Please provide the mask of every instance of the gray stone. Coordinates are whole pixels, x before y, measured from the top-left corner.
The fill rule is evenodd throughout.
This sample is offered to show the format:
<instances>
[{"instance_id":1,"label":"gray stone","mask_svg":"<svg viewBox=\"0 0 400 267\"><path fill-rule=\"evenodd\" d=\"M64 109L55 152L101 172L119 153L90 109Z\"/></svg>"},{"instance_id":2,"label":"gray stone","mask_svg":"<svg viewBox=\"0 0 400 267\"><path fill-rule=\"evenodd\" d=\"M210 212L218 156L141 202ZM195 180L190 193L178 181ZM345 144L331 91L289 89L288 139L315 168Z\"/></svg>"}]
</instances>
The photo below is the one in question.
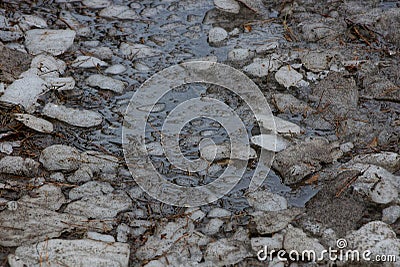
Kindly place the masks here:
<instances>
[{"instance_id":1,"label":"gray stone","mask_svg":"<svg viewBox=\"0 0 400 267\"><path fill-rule=\"evenodd\" d=\"M55 211L59 209L66 201L66 200L62 192L60 187L46 184L36 189L32 190L33 197L26 195L21 198L18 202L21 203L26 204L33 207L38 207Z\"/></svg>"},{"instance_id":2,"label":"gray stone","mask_svg":"<svg viewBox=\"0 0 400 267\"><path fill-rule=\"evenodd\" d=\"M100 113L88 110L83 110L71 108L66 107L61 105L57 105L52 103L47 103L42 111L45 116L65 122L71 125L86 128L97 126L101 124L103 120L102 116Z\"/></svg>"},{"instance_id":3,"label":"gray stone","mask_svg":"<svg viewBox=\"0 0 400 267\"><path fill-rule=\"evenodd\" d=\"M330 163L338 159L342 154L336 143L330 144L325 138L315 138L290 147L276 154L273 166L282 176L285 184L294 184L301 181L304 177L321 169L322 168L321 163Z\"/></svg>"},{"instance_id":4,"label":"gray stone","mask_svg":"<svg viewBox=\"0 0 400 267\"><path fill-rule=\"evenodd\" d=\"M26 126L36 131L44 133L49 133L53 132L54 129L53 124L43 119L27 114L21 114L15 113L17 114L14 114L16 120L17 120L22 123Z\"/></svg>"},{"instance_id":5,"label":"gray stone","mask_svg":"<svg viewBox=\"0 0 400 267\"><path fill-rule=\"evenodd\" d=\"M46 266L100 266L127 267L129 262L130 248L128 244L122 243L108 243L96 241L88 239L72 240L52 239L32 245L18 247L13 255L10 255L8 259L11 266L14 267L23 265L26 266L38 267L43 266L43 260ZM45 261L43 258L45 254Z\"/></svg>"},{"instance_id":6,"label":"gray stone","mask_svg":"<svg viewBox=\"0 0 400 267\"><path fill-rule=\"evenodd\" d=\"M115 19L130 20L135 20L140 19L140 16L135 12L136 11L131 9L127 6L117 5L112 5L106 8L105 8L100 11L99 16L107 18Z\"/></svg>"},{"instance_id":7,"label":"gray stone","mask_svg":"<svg viewBox=\"0 0 400 267\"><path fill-rule=\"evenodd\" d=\"M297 125L289 121L280 118L275 116L269 116L256 114L257 119L260 124L260 126L267 130L271 131L275 131L275 129L277 133L289 135L296 134L300 134L301 132L301 128Z\"/></svg>"},{"instance_id":8,"label":"gray stone","mask_svg":"<svg viewBox=\"0 0 400 267\"><path fill-rule=\"evenodd\" d=\"M221 208L214 208L208 212L207 217L212 218L220 218L229 217L231 216L231 212L225 209Z\"/></svg>"},{"instance_id":9,"label":"gray stone","mask_svg":"<svg viewBox=\"0 0 400 267\"><path fill-rule=\"evenodd\" d=\"M275 78L277 82L286 88L288 88L292 86L296 86L297 83L302 80L303 76L295 70L289 66L282 66L275 74Z\"/></svg>"},{"instance_id":10,"label":"gray stone","mask_svg":"<svg viewBox=\"0 0 400 267\"><path fill-rule=\"evenodd\" d=\"M115 157L110 155L103 154L99 152L93 151L86 151L81 154L81 156L82 166L86 166L87 167L95 174L102 176L106 175L110 176L112 174L116 174L118 166L119 166L119 162L118 158Z\"/></svg>"},{"instance_id":11,"label":"gray stone","mask_svg":"<svg viewBox=\"0 0 400 267\"><path fill-rule=\"evenodd\" d=\"M34 27L35 28L48 28L47 23L43 18L36 16L32 15L28 15L24 14L21 18L21 19L19 23L19 27L24 31Z\"/></svg>"},{"instance_id":12,"label":"gray stone","mask_svg":"<svg viewBox=\"0 0 400 267\"><path fill-rule=\"evenodd\" d=\"M273 55L268 58L262 58L264 59L256 58L255 58L251 64L247 66L245 66L243 70L247 73L257 77L263 77L267 76L270 72L276 71L281 65L280 61L276 59L276 55Z\"/></svg>"},{"instance_id":13,"label":"gray stone","mask_svg":"<svg viewBox=\"0 0 400 267\"><path fill-rule=\"evenodd\" d=\"M248 49L240 48L239 48L231 50L228 54L228 59L232 61L243 61L249 58L250 56L251 55L249 50Z\"/></svg>"},{"instance_id":14,"label":"gray stone","mask_svg":"<svg viewBox=\"0 0 400 267\"><path fill-rule=\"evenodd\" d=\"M211 28L208 34L208 42L212 44L217 44L221 42L227 38L228 36L228 34L225 29L224 29L220 27L213 27L215 28Z\"/></svg>"},{"instance_id":15,"label":"gray stone","mask_svg":"<svg viewBox=\"0 0 400 267\"><path fill-rule=\"evenodd\" d=\"M158 56L163 53L161 51L142 44L138 44L122 43L119 48L122 55L132 60L133 59L139 59Z\"/></svg>"},{"instance_id":16,"label":"gray stone","mask_svg":"<svg viewBox=\"0 0 400 267\"><path fill-rule=\"evenodd\" d=\"M60 30L38 29L34 29L26 32L25 41L25 45L30 54L37 55L43 53L49 53L53 55L58 55L62 54L73 44L76 33L71 30Z\"/></svg>"},{"instance_id":17,"label":"gray stone","mask_svg":"<svg viewBox=\"0 0 400 267\"><path fill-rule=\"evenodd\" d=\"M114 65L113 65L107 68L104 72L108 74L116 75L119 74L124 73L127 69L124 65L120 64L116 64Z\"/></svg>"},{"instance_id":18,"label":"gray stone","mask_svg":"<svg viewBox=\"0 0 400 267\"><path fill-rule=\"evenodd\" d=\"M0 173L17 175L24 176L32 177L36 175L38 173L40 164L37 162L29 158L24 158L16 156L6 156L0 159Z\"/></svg>"},{"instance_id":19,"label":"gray stone","mask_svg":"<svg viewBox=\"0 0 400 267\"><path fill-rule=\"evenodd\" d=\"M98 241L100 241L108 243L114 243L115 241L114 237L110 235L106 235L91 231L90 231L88 232L87 233L87 238L90 239Z\"/></svg>"},{"instance_id":20,"label":"gray stone","mask_svg":"<svg viewBox=\"0 0 400 267\"><path fill-rule=\"evenodd\" d=\"M109 65L105 62L95 57L89 56L79 56L72 62L71 66L77 68L88 68L105 67Z\"/></svg>"},{"instance_id":21,"label":"gray stone","mask_svg":"<svg viewBox=\"0 0 400 267\"><path fill-rule=\"evenodd\" d=\"M278 48L279 44L278 42L271 42L266 44L258 46L257 47L255 51L257 52L255 53L261 54L265 53L272 52L277 48Z\"/></svg>"},{"instance_id":22,"label":"gray stone","mask_svg":"<svg viewBox=\"0 0 400 267\"><path fill-rule=\"evenodd\" d=\"M272 235L272 237L257 237L251 238L251 244L252 250L256 253L262 249L263 249L266 245L269 251L274 250L279 250L283 248L283 241L284 237L282 233L277 233Z\"/></svg>"},{"instance_id":23,"label":"gray stone","mask_svg":"<svg viewBox=\"0 0 400 267\"><path fill-rule=\"evenodd\" d=\"M392 152L383 151L379 153L368 154L362 155L358 155L352 159L352 162L356 163L371 164L383 167L384 168L391 172L397 172L400 168L400 155L396 153Z\"/></svg>"},{"instance_id":24,"label":"gray stone","mask_svg":"<svg viewBox=\"0 0 400 267\"><path fill-rule=\"evenodd\" d=\"M65 212L71 214L77 215L86 216L90 218L100 219L113 218L120 212L128 209L132 207L131 199L124 193L116 193L114 194L100 195L89 197L84 197L81 199L71 203L66 207Z\"/></svg>"},{"instance_id":25,"label":"gray stone","mask_svg":"<svg viewBox=\"0 0 400 267\"><path fill-rule=\"evenodd\" d=\"M117 241L120 242L127 242L128 240L131 229L129 226L123 223L122 223L120 224L119 224L116 230L117 232Z\"/></svg>"},{"instance_id":26,"label":"gray stone","mask_svg":"<svg viewBox=\"0 0 400 267\"><path fill-rule=\"evenodd\" d=\"M279 136L270 134L262 134L260 135L252 136L251 138L251 142L256 145L261 147L266 150L275 152L279 152L285 149L286 149L289 144L289 142Z\"/></svg>"},{"instance_id":27,"label":"gray stone","mask_svg":"<svg viewBox=\"0 0 400 267\"><path fill-rule=\"evenodd\" d=\"M25 75L22 79L18 79L8 86L4 93L0 98L0 102L5 102L23 106L26 111L31 113L35 110L35 106L40 95L44 93L47 89L46 86L46 82L38 76L34 74Z\"/></svg>"},{"instance_id":28,"label":"gray stone","mask_svg":"<svg viewBox=\"0 0 400 267\"><path fill-rule=\"evenodd\" d=\"M50 174L49 179L50 182L61 183L65 183L66 181L66 180L63 173L59 172L54 173Z\"/></svg>"},{"instance_id":29,"label":"gray stone","mask_svg":"<svg viewBox=\"0 0 400 267\"><path fill-rule=\"evenodd\" d=\"M248 193L247 199L249 203L249 205L253 207L254 209L262 211L277 211L284 210L288 208L288 204L286 199L283 197L277 194L271 192L263 191L257 191L249 194Z\"/></svg>"},{"instance_id":30,"label":"gray stone","mask_svg":"<svg viewBox=\"0 0 400 267\"><path fill-rule=\"evenodd\" d=\"M68 182L73 183L79 183L91 181L93 177L93 173L91 169L87 166L80 166L73 174L67 177Z\"/></svg>"},{"instance_id":31,"label":"gray stone","mask_svg":"<svg viewBox=\"0 0 400 267\"><path fill-rule=\"evenodd\" d=\"M71 77L61 77L63 78L55 77L46 77L44 78L47 83L49 88L53 90L61 91L72 90L75 88L75 80Z\"/></svg>"},{"instance_id":32,"label":"gray stone","mask_svg":"<svg viewBox=\"0 0 400 267\"><path fill-rule=\"evenodd\" d=\"M33 58L30 65L31 69L35 69L38 76L39 76L44 79L52 77L54 78L58 78L60 74L63 75L66 69L66 64L63 60L55 59L53 56L44 54L40 54Z\"/></svg>"},{"instance_id":33,"label":"gray stone","mask_svg":"<svg viewBox=\"0 0 400 267\"><path fill-rule=\"evenodd\" d=\"M314 72L319 72L330 68L328 65L329 61L332 56L328 53L324 52L318 52L312 51L302 55L301 59L304 66L308 69Z\"/></svg>"},{"instance_id":34,"label":"gray stone","mask_svg":"<svg viewBox=\"0 0 400 267\"><path fill-rule=\"evenodd\" d=\"M75 200L84 197L88 197L105 194L108 194L114 191L114 189L110 184L105 182L90 181L78 187L72 188L69 193L69 199L71 200Z\"/></svg>"},{"instance_id":35,"label":"gray stone","mask_svg":"<svg viewBox=\"0 0 400 267\"><path fill-rule=\"evenodd\" d=\"M219 232L219 231L221 227L224 223L221 219L216 218L212 218L203 229L203 233L207 235L213 235Z\"/></svg>"},{"instance_id":36,"label":"gray stone","mask_svg":"<svg viewBox=\"0 0 400 267\"><path fill-rule=\"evenodd\" d=\"M237 1L233 0L214 0L214 4L217 8L221 10L229 13L238 14L240 10L240 6Z\"/></svg>"},{"instance_id":37,"label":"gray stone","mask_svg":"<svg viewBox=\"0 0 400 267\"><path fill-rule=\"evenodd\" d=\"M83 0L82 3L84 5L89 8L96 9L100 9L105 8L111 5L111 1L109 0Z\"/></svg>"},{"instance_id":38,"label":"gray stone","mask_svg":"<svg viewBox=\"0 0 400 267\"><path fill-rule=\"evenodd\" d=\"M292 113L302 113L307 111L308 110L312 110L306 103L298 99L292 95L290 94L280 94L278 93L273 95L274 103L279 111L282 112L290 111Z\"/></svg>"},{"instance_id":39,"label":"gray stone","mask_svg":"<svg viewBox=\"0 0 400 267\"><path fill-rule=\"evenodd\" d=\"M395 206L391 206L387 208L383 209L382 214L382 221L388 224L392 224L395 223L400 216L400 206L396 205Z\"/></svg>"},{"instance_id":40,"label":"gray stone","mask_svg":"<svg viewBox=\"0 0 400 267\"><path fill-rule=\"evenodd\" d=\"M73 147L62 145L53 145L48 147L42 151L39 160L47 170L52 171L57 171L61 170L70 171L75 170L79 167L80 163L80 154L77 149Z\"/></svg>"},{"instance_id":41,"label":"gray stone","mask_svg":"<svg viewBox=\"0 0 400 267\"><path fill-rule=\"evenodd\" d=\"M212 145L213 144L209 145L203 145L205 146L200 145L200 156L210 162L217 161L224 159L230 158L231 150L230 144ZM236 158L235 156L231 159L239 159L246 160L258 157L255 151L255 150L250 147L245 148L247 147L244 145L237 145L232 147L232 149L235 149L235 153L237 156Z\"/></svg>"},{"instance_id":42,"label":"gray stone","mask_svg":"<svg viewBox=\"0 0 400 267\"><path fill-rule=\"evenodd\" d=\"M252 222L255 223L257 232L260 234L268 234L275 233L287 227L289 223L293 221L297 216L303 212L303 210L298 208L292 208L288 209L276 211L260 212L256 212L252 214Z\"/></svg>"},{"instance_id":43,"label":"gray stone","mask_svg":"<svg viewBox=\"0 0 400 267\"><path fill-rule=\"evenodd\" d=\"M321 252L325 250L324 246L320 244L318 240L313 238L308 237L303 231L302 229L296 228L290 225L289 225L286 232L284 239L283 244L284 249L288 252L294 250L300 253L300 255L304 251L311 251L315 252L315 255L323 255Z\"/></svg>"},{"instance_id":44,"label":"gray stone","mask_svg":"<svg viewBox=\"0 0 400 267\"><path fill-rule=\"evenodd\" d=\"M117 93L122 93L125 87L125 85L122 81L118 80L99 74L96 74L92 75L86 79L86 84L87 82L89 86L94 87L99 87L100 89L104 89L113 91Z\"/></svg>"},{"instance_id":45,"label":"gray stone","mask_svg":"<svg viewBox=\"0 0 400 267\"><path fill-rule=\"evenodd\" d=\"M251 253L248 252L243 242L232 240L225 238L223 238L218 240L207 245L204 257L205 261L209 261L212 265L210 266L220 266L233 265L240 262L245 258L251 256Z\"/></svg>"},{"instance_id":46,"label":"gray stone","mask_svg":"<svg viewBox=\"0 0 400 267\"><path fill-rule=\"evenodd\" d=\"M60 236L63 232L74 229L77 230L79 229L87 231L89 229L104 231L109 231L112 229L111 224L97 221L89 221L87 216L77 216L61 213L38 207L29 206L28 204L18 203L16 210L3 210L0 214L0 246L19 246L23 244L30 244Z\"/></svg>"}]
</instances>

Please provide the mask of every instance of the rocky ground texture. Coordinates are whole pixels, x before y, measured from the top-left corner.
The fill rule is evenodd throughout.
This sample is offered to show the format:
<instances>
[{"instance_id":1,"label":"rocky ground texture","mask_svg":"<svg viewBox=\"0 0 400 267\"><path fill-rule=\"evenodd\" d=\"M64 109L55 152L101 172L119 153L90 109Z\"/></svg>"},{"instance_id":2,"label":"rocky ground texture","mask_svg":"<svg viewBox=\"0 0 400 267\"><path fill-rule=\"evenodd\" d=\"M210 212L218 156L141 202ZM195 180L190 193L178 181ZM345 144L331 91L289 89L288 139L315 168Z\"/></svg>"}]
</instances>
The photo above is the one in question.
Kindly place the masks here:
<instances>
[{"instance_id":1,"label":"rocky ground texture","mask_svg":"<svg viewBox=\"0 0 400 267\"><path fill-rule=\"evenodd\" d=\"M345 250L371 250L372 255L396 255L398 263L380 263L376 266L400 266L400 197L400 64L400 5L394 1L332 1L298 0L281 1L261 0L149 0L139 1L83 0L25 1L2 0L0 7L0 266L265 266L257 257L257 252L266 245L271 249L289 251L336 249L336 240L343 238L348 242ZM182 149L213 161L206 173L192 175L174 170L166 161L157 134L164 115L172 109L172 103L179 102L195 92L221 99L238 113L251 133L252 150L247 172L253 172L261 148L276 153L270 174L258 191L248 194L240 185L219 201L199 208L179 208L163 204L145 194L136 184L124 163L121 135L124 112L135 90L152 75L171 65L194 59L217 61L243 71L260 87L274 113L278 137L276 147L267 146L272 135L260 135L259 127L271 129L271 121L262 119L258 122L239 99L222 88L203 85L182 88L156 105L149 130L148 147L156 168L177 184L191 186L200 184L199 179L212 180L223 171L229 152L225 133L216 124L204 119L192 124L195 130L184 129ZM280 260L274 255L267 266L368 266L373 262L331 261L325 258L316 262ZM207 146L198 152L197 143L206 135L217 136L219 140L217 158L208 155Z\"/></svg>"}]
</instances>

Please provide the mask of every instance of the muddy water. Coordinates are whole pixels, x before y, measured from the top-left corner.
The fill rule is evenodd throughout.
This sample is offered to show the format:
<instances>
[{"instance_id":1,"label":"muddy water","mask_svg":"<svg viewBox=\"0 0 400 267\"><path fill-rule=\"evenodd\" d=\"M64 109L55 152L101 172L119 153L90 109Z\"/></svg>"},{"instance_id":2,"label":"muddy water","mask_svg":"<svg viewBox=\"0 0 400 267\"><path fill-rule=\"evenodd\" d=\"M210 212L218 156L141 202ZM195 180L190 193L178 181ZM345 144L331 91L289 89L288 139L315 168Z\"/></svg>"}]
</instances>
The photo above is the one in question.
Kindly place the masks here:
<instances>
[{"instance_id":1,"label":"muddy water","mask_svg":"<svg viewBox=\"0 0 400 267\"><path fill-rule=\"evenodd\" d=\"M60 101L69 107L81 107L99 111L105 118L104 123L97 129L84 130L60 124L56 125L58 131L65 137L66 141L83 150L98 150L109 153L123 159L123 153L121 143L122 123L125 110L136 89L147 79L162 69L184 61L213 56L220 62L230 64L227 60L227 55L230 50L237 47L253 49L271 40L284 42L282 25L269 22L252 24L251 32L242 33L243 24L258 19L252 12L232 18L215 10L212 1L172 1L114 1L115 4L129 5L140 14L148 14L137 20L129 21L107 19L97 16L97 11L83 8L79 2L44 5L38 5L34 12L56 23L55 11L65 15L69 12L80 23L90 25L92 35L85 37L78 37L73 50L60 58L68 62L72 61L80 51L88 51L87 42L95 40L100 41L100 46L108 47L114 52L112 58L105 61L127 66L128 70L122 74L113 77L128 83L127 90L120 96L109 92L96 90L87 86L84 80L91 74L97 73L99 70L85 70L69 68L65 76L73 76L77 82L75 91L58 94L52 92L44 96L45 100ZM212 90L202 83L174 90L159 101L166 107L152 115L147 128L147 141L160 141L158 134L167 115L176 105L191 98L209 94L218 99L223 101L236 111L246 125L249 135L258 129L254 119L238 97L225 91L221 88ZM183 129L181 143L182 152L189 158L197 158L199 153L196 145L204 132L211 133L216 144L230 141L227 134L216 122L205 118L201 118L190 123ZM190 186L195 186L215 180L224 168L224 164L216 164L217 171L212 174L194 176L173 168L164 157L153 156L152 159L154 164L167 179L175 183ZM302 186L292 189L282 184L278 175L271 171L263 186L273 191L286 196L290 204L302 207L319 189L314 186ZM258 162L250 162L243 178L231 193L215 204L238 212L249 207L243 195ZM138 59L128 59L119 55L118 48L122 42L142 43L161 51L160 56ZM207 40L207 32L214 26L223 26L228 30L239 29L238 33L224 44L217 47L210 45ZM30 13L30 6L21 6L21 12ZM239 68L244 62L232 64ZM55 29L64 25L54 25Z\"/></svg>"}]
</instances>

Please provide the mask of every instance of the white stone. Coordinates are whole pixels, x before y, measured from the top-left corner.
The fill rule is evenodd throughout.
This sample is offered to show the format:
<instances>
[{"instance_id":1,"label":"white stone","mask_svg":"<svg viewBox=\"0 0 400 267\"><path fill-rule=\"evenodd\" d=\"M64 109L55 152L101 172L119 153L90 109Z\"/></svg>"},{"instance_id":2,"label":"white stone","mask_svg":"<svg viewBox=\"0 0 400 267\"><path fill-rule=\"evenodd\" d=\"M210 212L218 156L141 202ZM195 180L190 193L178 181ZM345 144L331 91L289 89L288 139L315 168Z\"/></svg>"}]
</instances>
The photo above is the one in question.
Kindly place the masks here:
<instances>
[{"instance_id":1,"label":"white stone","mask_svg":"<svg viewBox=\"0 0 400 267\"><path fill-rule=\"evenodd\" d=\"M32 115L26 114L17 113L15 114L14 115L16 120L22 123L29 128L30 128L36 131L44 133L49 133L53 132L54 129L53 124L46 120L39 118L36 117Z\"/></svg>"},{"instance_id":2,"label":"white stone","mask_svg":"<svg viewBox=\"0 0 400 267\"><path fill-rule=\"evenodd\" d=\"M161 51L142 44L138 44L122 43L119 48L122 55L128 58L129 59L138 59L152 57L158 56L163 53Z\"/></svg>"},{"instance_id":3,"label":"white stone","mask_svg":"<svg viewBox=\"0 0 400 267\"><path fill-rule=\"evenodd\" d=\"M47 170L52 171L64 170L69 171L75 170L79 167L81 156L80 158L80 154L76 148L64 145L53 145L44 149L41 153L39 160Z\"/></svg>"},{"instance_id":4,"label":"white stone","mask_svg":"<svg viewBox=\"0 0 400 267\"><path fill-rule=\"evenodd\" d=\"M124 243L108 243L86 239L73 240L51 239L33 245L21 246L16 249L15 253L9 256L9 262L18 262L19 265L15 265L11 267L22 266L29 266L33 267L48 266L99 266L122 267L128 267L129 261L130 248L128 244Z\"/></svg>"},{"instance_id":5,"label":"white stone","mask_svg":"<svg viewBox=\"0 0 400 267\"><path fill-rule=\"evenodd\" d=\"M66 64L64 61L57 59L50 55L40 54L33 58L30 67L37 70L37 75L44 79L47 78L51 77L58 78L60 74L64 74L64 73L66 69Z\"/></svg>"},{"instance_id":6,"label":"white stone","mask_svg":"<svg viewBox=\"0 0 400 267\"><path fill-rule=\"evenodd\" d=\"M215 27L211 29L210 30L208 34L208 39L209 43L214 44L219 43L226 39L228 36L228 34L225 29L219 27Z\"/></svg>"},{"instance_id":7,"label":"white stone","mask_svg":"<svg viewBox=\"0 0 400 267\"><path fill-rule=\"evenodd\" d=\"M38 76L33 74L29 74L23 78L15 81L10 85L7 88L4 93L0 98L0 102L5 102L23 106L27 112L32 112L35 110L35 106L40 95L47 90L46 86L46 82Z\"/></svg>"},{"instance_id":8,"label":"white stone","mask_svg":"<svg viewBox=\"0 0 400 267\"><path fill-rule=\"evenodd\" d=\"M125 85L122 81L114 79L110 77L99 74L93 74L86 79L86 84L87 82L89 86L94 87L99 87L99 88L113 91L117 93L122 93L125 87Z\"/></svg>"},{"instance_id":9,"label":"white stone","mask_svg":"<svg viewBox=\"0 0 400 267\"><path fill-rule=\"evenodd\" d=\"M249 194L247 197L250 206L251 206L257 210L264 211L277 211L284 210L288 208L288 206L286 198L274 193L266 191L257 191Z\"/></svg>"},{"instance_id":10,"label":"white stone","mask_svg":"<svg viewBox=\"0 0 400 267\"><path fill-rule=\"evenodd\" d=\"M214 0L214 4L216 7L217 8L221 10L229 13L238 14L240 10L240 6L238 2L234 0Z\"/></svg>"},{"instance_id":11,"label":"white stone","mask_svg":"<svg viewBox=\"0 0 400 267\"><path fill-rule=\"evenodd\" d=\"M232 61L242 61L248 59L250 56L250 52L248 49L240 48L239 48L231 50L228 54L228 59Z\"/></svg>"},{"instance_id":12,"label":"white stone","mask_svg":"<svg viewBox=\"0 0 400 267\"><path fill-rule=\"evenodd\" d=\"M379 153L368 154L362 155L358 155L352 159L352 161L357 163L372 164L383 167L384 168L391 172L395 172L399 170L400 168L400 155L396 153L392 152L383 151Z\"/></svg>"},{"instance_id":13,"label":"white stone","mask_svg":"<svg viewBox=\"0 0 400 267\"><path fill-rule=\"evenodd\" d=\"M65 122L71 125L85 128L97 126L101 124L103 119L100 113L88 110L84 110L69 108L65 107L65 106L48 103L44 108L42 112L46 116Z\"/></svg>"},{"instance_id":14,"label":"white stone","mask_svg":"<svg viewBox=\"0 0 400 267\"><path fill-rule=\"evenodd\" d=\"M113 5L101 10L99 14L102 17L116 19L114 18L125 20L133 20L140 19L140 17L135 11L131 9L127 6L117 5Z\"/></svg>"},{"instance_id":15,"label":"white stone","mask_svg":"<svg viewBox=\"0 0 400 267\"><path fill-rule=\"evenodd\" d=\"M117 232L117 241L120 242L126 242L128 241L128 237L130 233L130 229L131 230L129 226L123 223L119 224L116 230Z\"/></svg>"},{"instance_id":16,"label":"white stone","mask_svg":"<svg viewBox=\"0 0 400 267\"><path fill-rule=\"evenodd\" d=\"M303 78L302 74L299 73L295 70L289 66L282 66L275 74L275 78L279 84L280 84L287 88L294 86Z\"/></svg>"},{"instance_id":17,"label":"white stone","mask_svg":"<svg viewBox=\"0 0 400 267\"><path fill-rule=\"evenodd\" d=\"M89 68L104 67L109 65L105 62L95 57L89 56L79 56L72 62L71 66L73 67L80 68Z\"/></svg>"},{"instance_id":18,"label":"white stone","mask_svg":"<svg viewBox=\"0 0 400 267\"><path fill-rule=\"evenodd\" d=\"M287 148L289 144L289 142L279 136L271 134L263 134L259 135L253 136L251 138L251 142L256 145L261 147L269 151L278 152L283 150Z\"/></svg>"},{"instance_id":19,"label":"white stone","mask_svg":"<svg viewBox=\"0 0 400 267\"><path fill-rule=\"evenodd\" d=\"M120 64L116 64L111 66L104 70L106 71L103 71L107 74L117 75L118 74L124 73L127 69L124 65Z\"/></svg>"},{"instance_id":20,"label":"white stone","mask_svg":"<svg viewBox=\"0 0 400 267\"><path fill-rule=\"evenodd\" d=\"M73 44L76 33L71 30L58 30L38 29L34 29L26 32L25 41L25 45L30 54L37 55L43 53L49 53L53 55L58 55L62 54Z\"/></svg>"},{"instance_id":21,"label":"white stone","mask_svg":"<svg viewBox=\"0 0 400 267\"><path fill-rule=\"evenodd\" d=\"M388 224L390 224L395 223L400 216L400 206L396 205L395 206L391 206L387 208L383 209L382 214L382 221Z\"/></svg>"},{"instance_id":22,"label":"white stone","mask_svg":"<svg viewBox=\"0 0 400 267\"><path fill-rule=\"evenodd\" d=\"M270 58L266 58L262 59L258 58L254 59L252 63L243 69L245 72L257 77L264 77L268 75L269 73L274 71L278 69L281 65L281 63L275 58L271 56Z\"/></svg>"},{"instance_id":23,"label":"white stone","mask_svg":"<svg viewBox=\"0 0 400 267\"><path fill-rule=\"evenodd\" d=\"M19 24L20 27L25 31L32 27L39 28L47 28L47 22L42 18L37 16L31 15L23 15L21 20Z\"/></svg>"},{"instance_id":24,"label":"white stone","mask_svg":"<svg viewBox=\"0 0 400 267\"><path fill-rule=\"evenodd\" d=\"M300 134L301 132L301 128L297 125L291 122L272 115L271 116L256 114L256 118L260 124L260 126L267 130L272 131L276 130L277 133L282 134L290 135L293 134Z\"/></svg>"},{"instance_id":25,"label":"white stone","mask_svg":"<svg viewBox=\"0 0 400 267\"><path fill-rule=\"evenodd\" d=\"M351 142L346 142L348 143L344 143L340 145L340 150L345 153L351 152L350 151L354 148L354 144Z\"/></svg>"},{"instance_id":26,"label":"white stone","mask_svg":"<svg viewBox=\"0 0 400 267\"><path fill-rule=\"evenodd\" d=\"M84 197L88 197L105 194L108 194L114 191L114 188L108 183L106 182L90 181L78 187L73 188L70 190L69 195L68 194L70 200L75 200Z\"/></svg>"}]
</instances>

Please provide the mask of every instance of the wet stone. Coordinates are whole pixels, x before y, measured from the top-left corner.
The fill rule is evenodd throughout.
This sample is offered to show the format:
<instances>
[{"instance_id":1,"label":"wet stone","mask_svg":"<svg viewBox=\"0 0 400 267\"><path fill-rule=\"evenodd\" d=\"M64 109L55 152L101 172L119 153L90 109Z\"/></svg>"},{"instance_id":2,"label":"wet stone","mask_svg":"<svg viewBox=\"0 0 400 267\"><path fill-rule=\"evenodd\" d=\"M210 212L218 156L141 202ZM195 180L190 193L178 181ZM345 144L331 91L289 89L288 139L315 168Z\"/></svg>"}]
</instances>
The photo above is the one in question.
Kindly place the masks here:
<instances>
[{"instance_id":1,"label":"wet stone","mask_svg":"<svg viewBox=\"0 0 400 267\"><path fill-rule=\"evenodd\" d=\"M39 160L47 170L52 171L57 171L61 170L68 171L76 170L80 164L80 154L77 149L73 147L62 145L54 145L48 147L42 151Z\"/></svg>"},{"instance_id":2,"label":"wet stone","mask_svg":"<svg viewBox=\"0 0 400 267\"><path fill-rule=\"evenodd\" d=\"M57 30L37 29L26 31L25 41L25 45L30 54L37 55L43 53L49 53L53 55L58 55L62 54L73 44L76 33L71 30Z\"/></svg>"},{"instance_id":3,"label":"wet stone","mask_svg":"<svg viewBox=\"0 0 400 267\"><path fill-rule=\"evenodd\" d=\"M71 125L86 128L97 126L101 124L104 119L100 113L88 110L83 110L65 107L65 106L48 103L43 109L43 113L45 116L65 122Z\"/></svg>"}]
</instances>

